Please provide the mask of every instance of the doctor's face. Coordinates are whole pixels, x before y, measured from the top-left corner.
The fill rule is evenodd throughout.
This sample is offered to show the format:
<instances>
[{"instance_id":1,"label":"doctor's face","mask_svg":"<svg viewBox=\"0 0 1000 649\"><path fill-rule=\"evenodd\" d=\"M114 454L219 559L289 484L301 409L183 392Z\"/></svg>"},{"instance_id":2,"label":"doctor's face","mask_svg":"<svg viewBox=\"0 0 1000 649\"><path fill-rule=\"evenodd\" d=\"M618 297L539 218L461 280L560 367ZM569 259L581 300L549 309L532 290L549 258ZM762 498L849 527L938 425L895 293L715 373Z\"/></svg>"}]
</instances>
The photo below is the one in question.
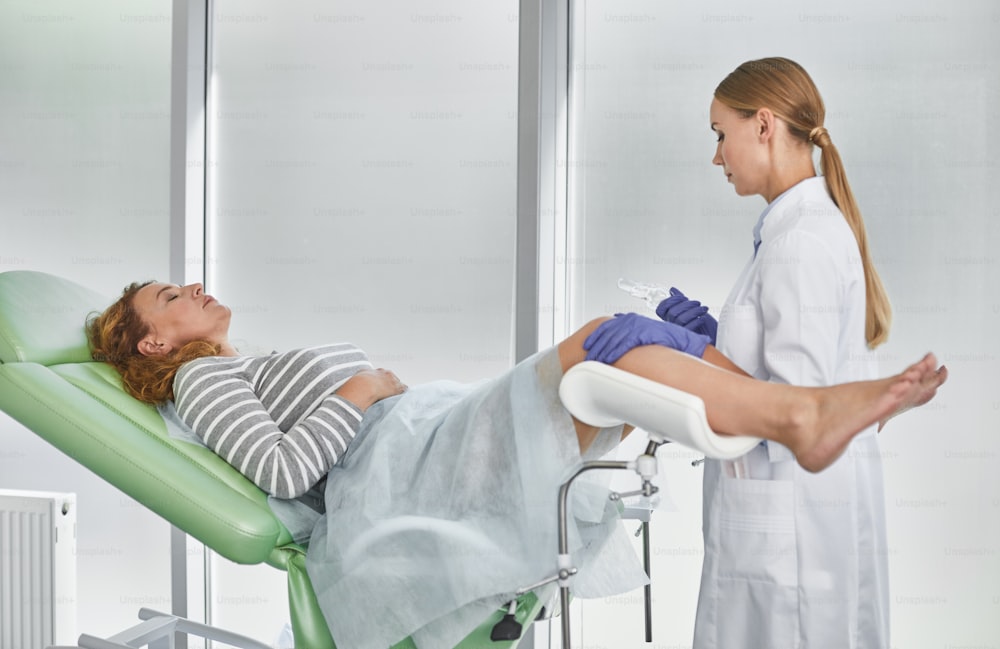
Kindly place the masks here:
<instances>
[{"instance_id":1,"label":"doctor's face","mask_svg":"<svg viewBox=\"0 0 1000 649\"><path fill-rule=\"evenodd\" d=\"M165 354L195 340L203 340L220 344L227 341L231 310L204 292L200 283L183 286L161 283L154 283L145 286L137 292L133 301L133 306L144 323L150 327L150 333L139 342L139 352L145 355L156 355Z\"/></svg>"},{"instance_id":2,"label":"doctor's face","mask_svg":"<svg viewBox=\"0 0 1000 649\"><path fill-rule=\"evenodd\" d=\"M718 144L712 162L722 167L728 182L732 183L737 194L743 196L762 194L766 186L767 172L767 149L760 140L757 120L753 117L746 118L739 112L713 99L710 109L711 128L717 137Z\"/></svg>"}]
</instances>

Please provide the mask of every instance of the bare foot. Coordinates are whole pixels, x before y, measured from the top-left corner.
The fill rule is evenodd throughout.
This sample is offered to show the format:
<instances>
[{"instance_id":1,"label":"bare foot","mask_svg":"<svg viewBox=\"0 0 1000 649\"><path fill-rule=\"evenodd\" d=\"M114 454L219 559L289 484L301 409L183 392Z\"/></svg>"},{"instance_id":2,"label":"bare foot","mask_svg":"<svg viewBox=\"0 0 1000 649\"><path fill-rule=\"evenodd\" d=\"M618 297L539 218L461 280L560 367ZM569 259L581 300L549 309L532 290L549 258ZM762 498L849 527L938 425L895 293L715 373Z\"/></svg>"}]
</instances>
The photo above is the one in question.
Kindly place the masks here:
<instances>
[{"instance_id":1,"label":"bare foot","mask_svg":"<svg viewBox=\"0 0 1000 649\"><path fill-rule=\"evenodd\" d=\"M926 373L922 379L920 389L914 398L886 417L880 420L878 430L880 431L890 419L910 409L926 404L935 396L937 388L947 380L948 376L948 371L945 366L941 366L932 372ZM932 354L928 354L925 358L925 360L929 357L933 360L934 358Z\"/></svg>"},{"instance_id":2,"label":"bare foot","mask_svg":"<svg viewBox=\"0 0 1000 649\"><path fill-rule=\"evenodd\" d=\"M947 378L947 368L937 368L935 355L927 354L924 358L901 373L881 380L857 382L828 387L810 389L812 401L790 414L791 439L795 440L790 448L803 468L815 472L824 469L839 457L856 434L876 422L883 424L890 418L906 410L926 403L934 397L937 389Z\"/></svg>"}]
</instances>

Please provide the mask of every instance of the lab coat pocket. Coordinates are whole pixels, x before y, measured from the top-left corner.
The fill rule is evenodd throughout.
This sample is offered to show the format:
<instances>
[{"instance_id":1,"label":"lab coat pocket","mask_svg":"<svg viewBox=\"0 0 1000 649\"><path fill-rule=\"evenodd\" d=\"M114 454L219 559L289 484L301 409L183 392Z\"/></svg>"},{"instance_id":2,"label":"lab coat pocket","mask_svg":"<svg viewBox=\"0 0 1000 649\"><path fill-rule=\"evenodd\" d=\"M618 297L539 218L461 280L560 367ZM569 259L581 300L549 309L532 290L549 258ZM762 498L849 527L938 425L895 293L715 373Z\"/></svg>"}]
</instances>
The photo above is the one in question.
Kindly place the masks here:
<instances>
[{"instance_id":1,"label":"lab coat pocket","mask_svg":"<svg viewBox=\"0 0 1000 649\"><path fill-rule=\"evenodd\" d=\"M727 303L720 313L717 339L719 350L749 374L755 376L761 367L762 333L762 322L755 304L737 304Z\"/></svg>"},{"instance_id":2,"label":"lab coat pocket","mask_svg":"<svg viewBox=\"0 0 1000 649\"><path fill-rule=\"evenodd\" d=\"M718 611L720 618L718 633L718 648L738 646L750 649L794 648L798 646L798 591L796 535L794 524L794 483L790 481L733 479L724 477L721 482L722 514L719 520Z\"/></svg>"},{"instance_id":3,"label":"lab coat pocket","mask_svg":"<svg viewBox=\"0 0 1000 649\"><path fill-rule=\"evenodd\" d=\"M794 520L794 482L778 480L750 480L724 478L721 483L722 501L720 523L720 578L748 579L789 586L797 586L797 563Z\"/></svg>"}]
</instances>

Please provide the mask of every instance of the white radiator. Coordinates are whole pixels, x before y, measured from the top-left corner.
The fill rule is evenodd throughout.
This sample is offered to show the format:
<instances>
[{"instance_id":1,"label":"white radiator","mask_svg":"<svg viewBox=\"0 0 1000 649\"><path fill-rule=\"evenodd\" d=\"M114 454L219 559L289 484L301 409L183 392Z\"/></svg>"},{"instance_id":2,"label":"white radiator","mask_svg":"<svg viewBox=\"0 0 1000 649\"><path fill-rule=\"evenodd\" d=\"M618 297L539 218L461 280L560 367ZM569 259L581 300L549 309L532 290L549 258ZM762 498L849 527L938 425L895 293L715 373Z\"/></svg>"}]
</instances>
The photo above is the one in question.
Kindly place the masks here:
<instances>
[{"instance_id":1,"label":"white radiator","mask_svg":"<svg viewBox=\"0 0 1000 649\"><path fill-rule=\"evenodd\" d=\"M54 644L76 645L76 494L0 490L0 649L42 649Z\"/></svg>"}]
</instances>

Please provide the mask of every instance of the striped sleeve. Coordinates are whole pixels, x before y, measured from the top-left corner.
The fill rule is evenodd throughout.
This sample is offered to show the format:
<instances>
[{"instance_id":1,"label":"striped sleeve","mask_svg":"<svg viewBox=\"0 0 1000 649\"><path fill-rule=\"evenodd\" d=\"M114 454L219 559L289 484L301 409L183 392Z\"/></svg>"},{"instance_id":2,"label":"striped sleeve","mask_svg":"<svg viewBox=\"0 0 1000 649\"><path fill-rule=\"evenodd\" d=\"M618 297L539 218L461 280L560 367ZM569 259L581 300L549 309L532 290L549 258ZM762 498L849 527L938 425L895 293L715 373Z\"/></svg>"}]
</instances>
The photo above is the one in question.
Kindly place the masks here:
<instances>
[{"instance_id":1,"label":"striped sleeve","mask_svg":"<svg viewBox=\"0 0 1000 649\"><path fill-rule=\"evenodd\" d=\"M175 382L175 402L178 414L214 451L264 491L279 498L295 498L303 494L323 478L342 456L359 427L363 414L354 404L334 394L328 394L317 400L310 411L283 430L254 391L252 383L246 378L246 369L253 359L238 359L234 362L220 363L210 359L198 359L182 367Z\"/></svg>"}]
</instances>

